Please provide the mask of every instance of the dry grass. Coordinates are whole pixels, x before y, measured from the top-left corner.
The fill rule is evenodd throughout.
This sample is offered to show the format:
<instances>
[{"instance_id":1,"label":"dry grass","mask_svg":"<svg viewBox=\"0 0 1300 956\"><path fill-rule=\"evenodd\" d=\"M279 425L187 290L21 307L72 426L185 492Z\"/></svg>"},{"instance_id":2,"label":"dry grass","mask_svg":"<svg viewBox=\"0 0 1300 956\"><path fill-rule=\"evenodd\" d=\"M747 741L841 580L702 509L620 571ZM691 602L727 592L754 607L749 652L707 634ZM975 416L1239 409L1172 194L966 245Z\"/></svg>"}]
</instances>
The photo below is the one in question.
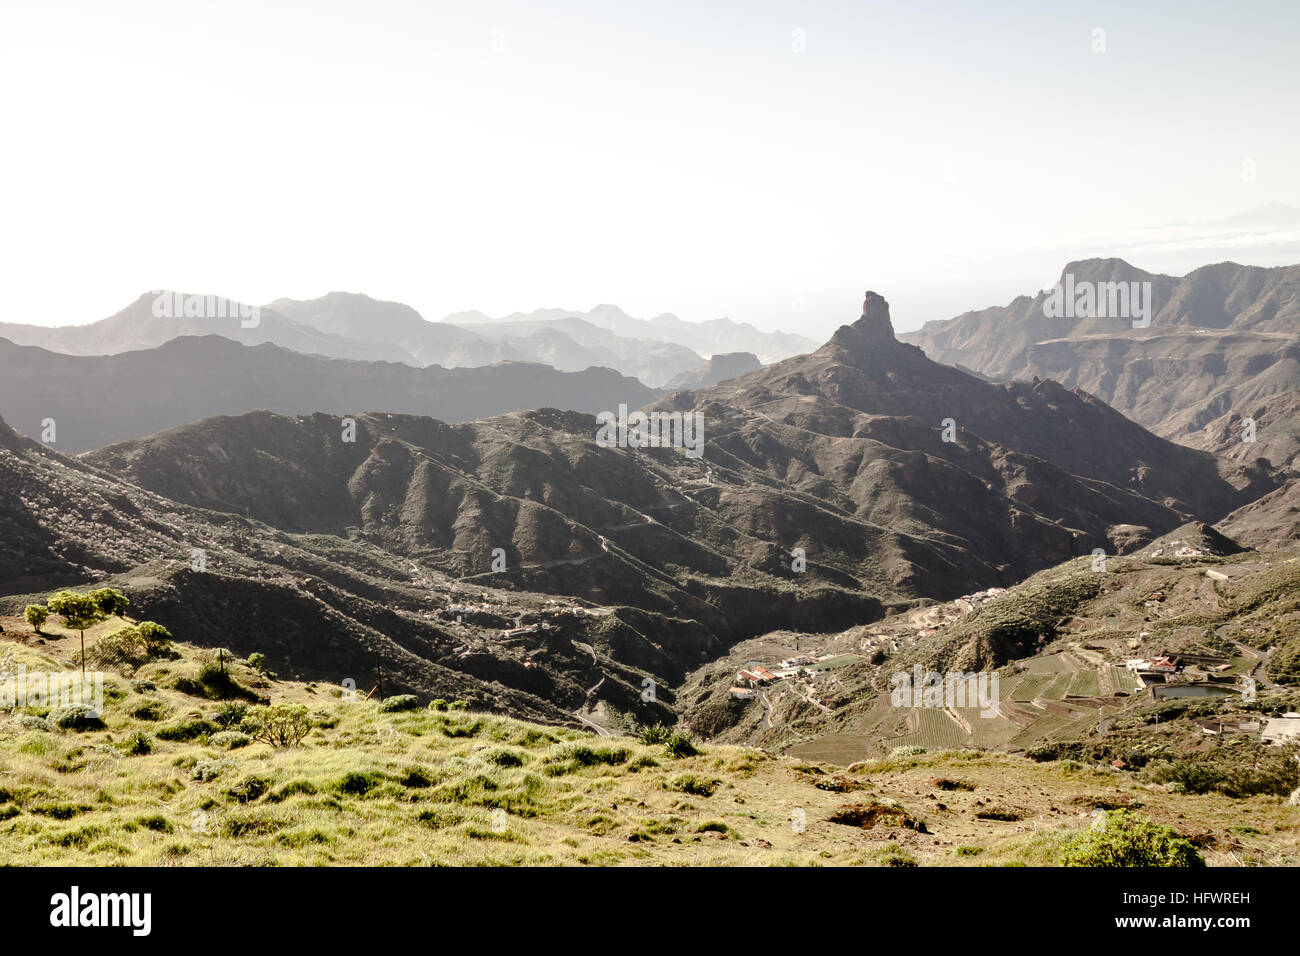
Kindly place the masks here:
<instances>
[{"instance_id":1,"label":"dry grass","mask_svg":"<svg viewBox=\"0 0 1300 956\"><path fill-rule=\"evenodd\" d=\"M189 742L158 740L156 728L195 716L211 720L223 705L170 690L137 691L129 679L114 677L103 730L76 732L24 727L40 709L0 715L0 865L605 865L998 865L1052 862L1056 846L1088 823L1091 802L1123 799L1150 817L1199 838L1211 864L1296 864L1299 810L1272 796L1237 801L1217 795L1189 796L1142 788L1123 774L1062 763L1039 764L1003 754L948 752L857 764L846 776L855 792L817 786L829 770L742 747L705 745L700 756L672 760L659 747L466 711L381 713L374 702L343 700L338 688L277 682L263 691L275 700L306 704L316 724L299 748L275 749L257 742L228 751L209 735ZM927 831L880 822L867 830L829 822L846 802L898 806ZM37 647L0 644L29 669L63 666ZM123 745L137 731L152 737L152 753L128 756ZM979 819L988 807L1015 809L1018 821ZM159 722L130 715L151 700L166 714ZM184 648L188 660L168 663L173 674L193 664L197 651ZM971 788L954 791L935 784L950 777Z\"/></svg>"}]
</instances>

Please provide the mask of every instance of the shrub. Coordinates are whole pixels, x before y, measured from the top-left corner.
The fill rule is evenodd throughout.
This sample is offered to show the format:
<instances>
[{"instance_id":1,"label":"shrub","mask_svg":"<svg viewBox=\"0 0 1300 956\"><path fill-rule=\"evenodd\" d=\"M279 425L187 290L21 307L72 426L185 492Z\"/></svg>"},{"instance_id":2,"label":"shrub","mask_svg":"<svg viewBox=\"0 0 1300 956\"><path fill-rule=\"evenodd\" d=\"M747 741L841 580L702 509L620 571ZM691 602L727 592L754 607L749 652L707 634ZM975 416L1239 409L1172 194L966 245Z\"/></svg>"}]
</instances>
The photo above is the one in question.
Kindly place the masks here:
<instances>
[{"instance_id":1,"label":"shrub","mask_svg":"<svg viewBox=\"0 0 1300 956\"><path fill-rule=\"evenodd\" d=\"M439 698L431 701L428 706L429 710L441 712L446 712L449 708L448 702L443 699Z\"/></svg>"},{"instance_id":2,"label":"shrub","mask_svg":"<svg viewBox=\"0 0 1300 956\"><path fill-rule=\"evenodd\" d=\"M164 626L152 621L143 621L137 626L141 636L152 646L158 647L169 646L172 639L170 631Z\"/></svg>"},{"instance_id":3,"label":"shrub","mask_svg":"<svg viewBox=\"0 0 1300 956\"><path fill-rule=\"evenodd\" d=\"M228 750L232 750L244 747L251 743L252 739L249 735L237 730L226 730L214 734L210 740L211 745L217 747Z\"/></svg>"},{"instance_id":4,"label":"shrub","mask_svg":"<svg viewBox=\"0 0 1300 956\"><path fill-rule=\"evenodd\" d=\"M150 621L145 621L135 626L125 626L101 638L88 653L88 660L92 660L101 666L123 666L137 668L148 662L163 659L173 659L179 656L172 646L170 633L162 626Z\"/></svg>"},{"instance_id":5,"label":"shrub","mask_svg":"<svg viewBox=\"0 0 1300 956\"><path fill-rule=\"evenodd\" d=\"M674 729L668 733L664 740L664 752L666 756L676 759L698 755L700 751L697 747L691 734L685 731Z\"/></svg>"},{"instance_id":6,"label":"shrub","mask_svg":"<svg viewBox=\"0 0 1300 956\"><path fill-rule=\"evenodd\" d=\"M891 751L891 757L907 757L918 756L927 753L926 748L912 745L894 747Z\"/></svg>"},{"instance_id":7,"label":"shrub","mask_svg":"<svg viewBox=\"0 0 1300 956\"><path fill-rule=\"evenodd\" d=\"M146 734L140 731L136 731L125 740L122 745L122 750L129 755L139 756L149 754L152 750L152 743L150 737Z\"/></svg>"},{"instance_id":8,"label":"shrub","mask_svg":"<svg viewBox=\"0 0 1300 956\"><path fill-rule=\"evenodd\" d=\"M227 702L217 711L213 718L221 726L230 728L239 726L246 718L248 711L248 705L238 702Z\"/></svg>"},{"instance_id":9,"label":"shrub","mask_svg":"<svg viewBox=\"0 0 1300 956\"><path fill-rule=\"evenodd\" d=\"M497 748L485 752L480 756L487 762L499 767L521 767L524 763L524 759L519 753L505 748Z\"/></svg>"},{"instance_id":10,"label":"shrub","mask_svg":"<svg viewBox=\"0 0 1300 956\"><path fill-rule=\"evenodd\" d=\"M163 718L166 712L166 707L161 701L153 700L147 700L141 702L128 712L130 716L140 720L157 721Z\"/></svg>"},{"instance_id":11,"label":"shrub","mask_svg":"<svg viewBox=\"0 0 1300 956\"><path fill-rule=\"evenodd\" d=\"M213 734L219 729L216 725L201 717L191 716L172 724L157 728L154 735L159 739L176 742L188 742Z\"/></svg>"},{"instance_id":12,"label":"shrub","mask_svg":"<svg viewBox=\"0 0 1300 956\"><path fill-rule=\"evenodd\" d=\"M346 774L334 784L333 789L341 795L361 797L365 797L381 787L387 782L386 777L378 771L359 772L353 771Z\"/></svg>"},{"instance_id":13,"label":"shrub","mask_svg":"<svg viewBox=\"0 0 1300 956\"><path fill-rule=\"evenodd\" d=\"M260 672L264 671L265 659L265 655L259 652L255 652L248 655L247 661L248 665L254 669Z\"/></svg>"},{"instance_id":14,"label":"shrub","mask_svg":"<svg viewBox=\"0 0 1300 956\"><path fill-rule=\"evenodd\" d=\"M227 798L240 803L246 803L253 802L266 793L271 783L265 778L257 776L249 776L227 790L225 794Z\"/></svg>"},{"instance_id":15,"label":"shrub","mask_svg":"<svg viewBox=\"0 0 1300 956\"><path fill-rule=\"evenodd\" d=\"M32 715L21 714L17 716L16 720L21 727L32 730L50 731L54 730L54 726L48 719Z\"/></svg>"},{"instance_id":16,"label":"shrub","mask_svg":"<svg viewBox=\"0 0 1300 956\"><path fill-rule=\"evenodd\" d=\"M48 618L49 611L47 607L33 604L26 606L24 613L25 620L32 626L35 631L39 633L40 629Z\"/></svg>"},{"instance_id":17,"label":"shrub","mask_svg":"<svg viewBox=\"0 0 1300 956\"><path fill-rule=\"evenodd\" d=\"M1204 867L1205 863L1191 842L1181 837L1171 828L1132 814L1126 810L1104 811L1100 826L1082 832L1063 845L1058 853L1061 866L1076 867Z\"/></svg>"},{"instance_id":18,"label":"shrub","mask_svg":"<svg viewBox=\"0 0 1300 956\"><path fill-rule=\"evenodd\" d=\"M126 626L100 638L87 654L87 660L97 666L138 668L149 660L149 647L137 628L133 626Z\"/></svg>"},{"instance_id":19,"label":"shrub","mask_svg":"<svg viewBox=\"0 0 1300 956\"><path fill-rule=\"evenodd\" d=\"M174 832L175 827L166 817L160 814L156 814L137 818L135 825L155 832L168 833Z\"/></svg>"},{"instance_id":20,"label":"shrub","mask_svg":"<svg viewBox=\"0 0 1300 956\"><path fill-rule=\"evenodd\" d=\"M420 812L415 819L425 826L435 829L446 829L454 827L465 820L463 815L453 809L445 807L436 807Z\"/></svg>"},{"instance_id":21,"label":"shrub","mask_svg":"<svg viewBox=\"0 0 1300 956\"><path fill-rule=\"evenodd\" d=\"M103 729L105 725L102 719L94 709L84 705L74 705L57 709L51 716L52 724L61 729L79 731L86 731Z\"/></svg>"},{"instance_id":22,"label":"shrub","mask_svg":"<svg viewBox=\"0 0 1300 956\"><path fill-rule=\"evenodd\" d=\"M218 662L208 662L201 667L197 680L211 698L218 699L241 698L248 700L255 700L256 696L253 692L239 684Z\"/></svg>"},{"instance_id":23,"label":"shrub","mask_svg":"<svg viewBox=\"0 0 1300 956\"><path fill-rule=\"evenodd\" d=\"M1289 753L1276 748L1245 754L1222 755L1217 758L1210 756L1156 764L1147 771L1151 779L1158 783L1169 784L1176 790L1196 794L1216 791L1233 798L1242 798L1261 794L1285 796L1300 783L1300 766Z\"/></svg>"},{"instance_id":24,"label":"shrub","mask_svg":"<svg viewBox=\"0 0 1300 956\"><path fill-rule=\"evenodd\" d=\"M273 705L254 707L244 722L244 727L252 737L278 748L297 746L312 728L306 706L278 703Z\"/></svg>"},{"instance_id":25,"label":"shrub","mask_svg":"<svg viewBox=\"0 0 1300 956\"><path fill-rule=\"evenodd\" d=\"M668 727L660 723L654 725L642 727L637 735L643 744L650 745L654 745L666 742L670 732Z\"/></svg>"},{"instance_id":26,"label":"shrub","mask_svg":"<svg viewBox=\"0 0 1300 956\"><path fill-rule=\"evenodd\" d=\"M280 802L295 794L314 795L319 791L312 782L306 780L298 780L289 782L268 797L271 802Z\"/></svg>"},{"instance_id":27,"label":"shrub","mask_svg":"<svg viewBox=\"0 0 1300 956\"><path fill-rule=\"evenodd\" d=\"M702 778L694 774L682 774L665 784L666 788L673 791L705 797L711 796L720 784L720 780Z\"/></svg>"},{"instance_id":28,"label":"shrub","mask_svg":"<svg viewBox=\"0 0 1300 956\"><path fill-rule=\"evenodd\" d=\"M414 695L404 694L386 698L381 704L379 708L380 712L385 713L399 712L404 711L413 710L418 708L418 699Z\"/></svg>"},{"instance_id":29,"label":"shrub","mask_svg":"<svg viewBox=\"0 0 1300 956\"><path fill-rule=\"evenodd\" d=\"M422 789L433 785L437 781L427 773L423 768L417 767L411 767L399 781L402 787L413 789Z\"/></svg>"},{"instance_id":30,"label":"shrub","mask_svg":"<svg viewBox=\"0 0 1300 956\"><path fill-rule=\"evenodd\" d=\"M226 768L225 762L220 760L200 760L195 762L191 770L191 778L200 782L207 782L217 779Z\"/></svg>"},{"instance_id":31,"label":"shrub","mask_svg":"<svg viewBox=\"0 0 1300 956\"><path fill-rule=\"evenodd\" d=\"M590 767L600 765L615 766L626 762L631 753L626 747L608 748L597 748L581 743L562 745L556 749L553 759L581 767Z\"/></svg>"}]
</instances>

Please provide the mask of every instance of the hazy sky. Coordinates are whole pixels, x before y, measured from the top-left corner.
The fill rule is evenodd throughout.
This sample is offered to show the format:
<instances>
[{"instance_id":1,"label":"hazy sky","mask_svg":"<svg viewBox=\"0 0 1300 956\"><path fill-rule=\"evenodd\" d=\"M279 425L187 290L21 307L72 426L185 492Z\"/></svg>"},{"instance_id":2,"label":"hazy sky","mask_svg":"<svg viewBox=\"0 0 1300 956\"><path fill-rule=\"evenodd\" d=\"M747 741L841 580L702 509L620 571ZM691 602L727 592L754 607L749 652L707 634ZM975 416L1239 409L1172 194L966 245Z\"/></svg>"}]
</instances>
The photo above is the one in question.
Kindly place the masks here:
<instances>
[{"instance_id":1,"label":"hazy sky","mask_svg":"<svg viewBox=\"0 0 1300 956\"><path fill-rule=\"evenodd\" d=\"M471 307L491 313L614 302L637 316L672 311L689 320L728 316L818 336L853 317L866 287L889 297L900 330L1049 285L1068 259L1120 251L1140 267L1176 272L1223 257L1266 265L1300 261L1300 224L1226 229L1224 253L1217 231L1165 225L1221 219L1273 201L1300 207L1300 3L1241 3L604 2L77 2L0 0L0 97L3 101L1 258L7 321L59 324L97 320L154 287L209 292L255 302L349 290L410 303L430 319Z\"/></svg>"}]
</instances>

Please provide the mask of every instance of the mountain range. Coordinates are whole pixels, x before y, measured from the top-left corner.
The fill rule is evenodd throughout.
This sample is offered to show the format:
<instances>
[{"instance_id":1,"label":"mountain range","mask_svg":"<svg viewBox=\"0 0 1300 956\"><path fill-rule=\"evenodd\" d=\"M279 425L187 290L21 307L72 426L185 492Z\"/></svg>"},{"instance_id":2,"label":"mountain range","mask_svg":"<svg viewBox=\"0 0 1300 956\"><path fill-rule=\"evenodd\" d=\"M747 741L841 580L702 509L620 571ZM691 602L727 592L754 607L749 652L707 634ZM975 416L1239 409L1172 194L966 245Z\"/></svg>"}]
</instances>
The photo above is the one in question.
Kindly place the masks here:
<instances>
[{"instance_id":1,"label":"mountain range","mask_svg":"<svg viewBox=\"0 0 1300 956\"><path fill-rule=\"evenodd\" d=\"M1204 266L1180 278L1145 272L1119 259L1090 259L1068 263L1062 271L1061 283L1150 283L1151 305L1150 325L1138 329L1125 317L1048 315L1049 290L1017 298L1007 305L968 312L900 337L939 362L965 367L992 378L1026 380L1049 378L1085 390L1161 436L1241 460L1265 459L1295 472L1300 458L1300 267L1261 268L1227 263ZM1245 418L1255 421L1254 442L1242 441Z\"/></svg>"},{"instance_id":2,"label":"mountain range","mask_svg":"<svg viewBox=\"0 0 1300 956\"><path fill-rule=\"evenodd\" d=\"M634 319L612 305L599 306L587 313L547 309L493 320L480 313L460 313L450 321L430 322L409 306L352 293L334 292L313 300L279 299L257 309L256 318L243 321L234 315L236 302L219 311L228 318L157 314L159 297L181 302L194 298L183 293L153 292L144 294L117 314L90 324L54 327L0 322L0 339L71 355L105 355L154 348L180 336L218 335L247 345L272 344L304 354L364 361L386 361L421 367L436 365L446 368L478 367L504 361L539 362L563 371L582 371L591 367L608 367L657 388L679 375L694 373L714 353L748 350L767 362L813 348L816 342L788 333L769 333L726 319L690 324L667 314L648 320Z\"/></svg>"},{"instance_id":3,"label":"mountain range","mask_svg":"<svg viewBox=\"0 0 1300 956\"><path fill-rule=\"evenodd\" d=\"M896 338L886 300L868 292L860 315L814 351L693 389L659 393L604 368L573 374L522 362L453 370L302 355L266 342L252 347L220 336L182 337L150 349L100 357L66 355L5 343L2 405L26 430L47 416L59 424L53 448L0 428L1 595L13 609L53 587L111 581L128 589L140 611L212 646L263 652L282 673L327 680L382 668L388 686L563 723L597 712L666 718L684 676L739 642L781 627L823 633L879 619L885 613L1017 581L1079 556L1131 554L1192 521L1267 535L1295 499L1285 473L1264 462L1219 456L1158 437L1083 390L1049 380L996 382L936 361ZM627 447L602 441L595 412L623 406L699 418L704 441L698 458L677 447ZM713 378L739 371L757 358L716 359ZM556 618L555 600L589 610ZM639 696L647 679L664 688L654 700ZM52 449L93 449L71 459Z\"/></svg>"},{"instance_id":4,"label":"mountain range","mask_svg":"<svg viewBox=\"0 0 1300 956\"><path fill-rule=\"evenodd\" d=\"M215 415L234 415L265 408L292 415L323 411L345 416L372 410L431 415L454 423L542 405L592 412L645 403L660 393L608 368L591 368L578 372L561 372L543 364L510 361L472 368L413 367L402 363L323 358L268 343L251 346L217 335L176 337L157 347L102 356L67 355L0 340L0 407L12 425L29 435L40 436L47 418L56 424L54 447L75 453L134 438Z\"/></svg>"}]
</instances>

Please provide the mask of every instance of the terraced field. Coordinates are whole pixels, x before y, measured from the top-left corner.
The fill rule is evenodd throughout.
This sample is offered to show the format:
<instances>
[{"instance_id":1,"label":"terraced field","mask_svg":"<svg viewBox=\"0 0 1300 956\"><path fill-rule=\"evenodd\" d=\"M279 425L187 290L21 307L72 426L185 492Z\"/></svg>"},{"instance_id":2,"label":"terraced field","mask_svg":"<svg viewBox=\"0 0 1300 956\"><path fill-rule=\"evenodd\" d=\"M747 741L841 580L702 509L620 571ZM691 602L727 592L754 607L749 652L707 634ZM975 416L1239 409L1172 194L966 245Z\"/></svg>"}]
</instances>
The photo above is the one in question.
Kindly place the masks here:
<instances>
[{"instance_id":1,"label":"terraced field","mask_svg":"<svg viewBox=\"0 0 1300 956\"><path fill-rule=\"evenodd\" d=\"M1027 702L1043 695L1043 691L1055 678L1050 674L1029 674L1019 682L1011 693L1010 699L1019 702Z\"/></svg>"},{"instance_id":2,"label":"terraced field","mask_svg":"<svg viewBox=\"0 0 1300 956\"><path fill-rule=\"evenodd\" d=\"M1080 671L1074 675L1069 687L1068 696L1083 697L1093 697L1100 696L1101 692L1099 676L1095 670L1089 669Z\"/></svg>"}]
</instances>

